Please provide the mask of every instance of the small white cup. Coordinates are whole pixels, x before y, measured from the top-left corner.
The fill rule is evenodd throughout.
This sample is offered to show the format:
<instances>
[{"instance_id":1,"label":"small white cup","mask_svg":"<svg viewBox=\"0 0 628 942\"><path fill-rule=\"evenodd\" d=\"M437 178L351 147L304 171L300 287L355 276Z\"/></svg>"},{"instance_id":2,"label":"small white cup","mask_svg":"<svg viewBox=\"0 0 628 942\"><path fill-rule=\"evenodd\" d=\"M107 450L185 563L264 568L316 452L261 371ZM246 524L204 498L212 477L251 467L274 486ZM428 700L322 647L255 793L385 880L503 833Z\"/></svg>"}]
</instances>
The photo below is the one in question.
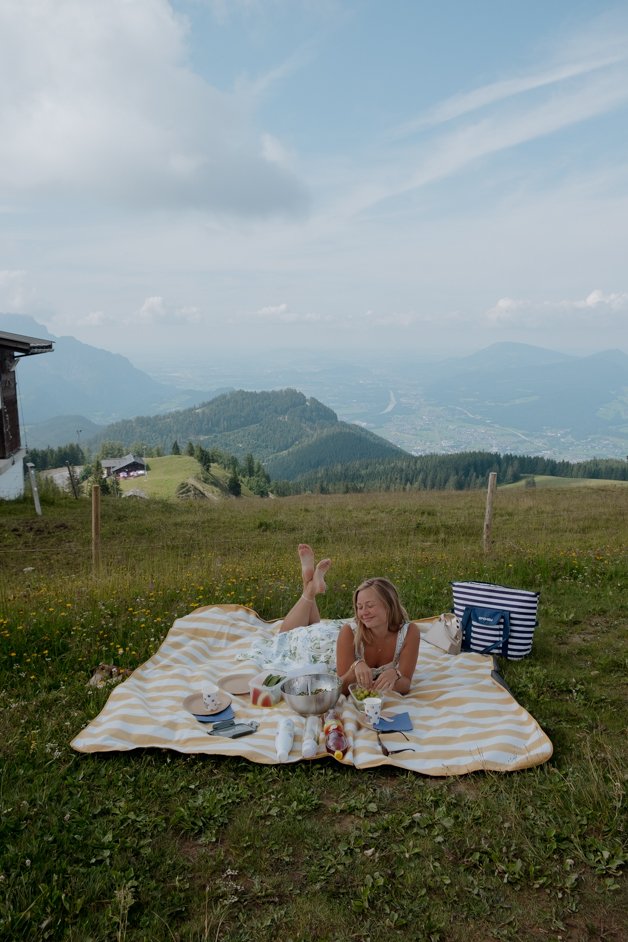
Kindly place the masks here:
<instances>
[{"instance_id":1,"label":"small white cup","mask_svg":"<svg viewBox=\"0 0 628 942\"><path fill-rule=\"evenodd\" d=\"M369 724L374 725L379 722L381 714L381 698L369 697L364 700L364 706L365 718Z\"/></svg>"},{"instance_id":2,"label":"small white cup","mask_svg":"<svg viewBox=\"0 0 628 942\"><path fill-rule=\"evenodd\" d=\"M216 710L219 705L219 697L218 693L207 686L203 686L202 695L203 702L207 710Z\"/></svg>"}]
</instances>

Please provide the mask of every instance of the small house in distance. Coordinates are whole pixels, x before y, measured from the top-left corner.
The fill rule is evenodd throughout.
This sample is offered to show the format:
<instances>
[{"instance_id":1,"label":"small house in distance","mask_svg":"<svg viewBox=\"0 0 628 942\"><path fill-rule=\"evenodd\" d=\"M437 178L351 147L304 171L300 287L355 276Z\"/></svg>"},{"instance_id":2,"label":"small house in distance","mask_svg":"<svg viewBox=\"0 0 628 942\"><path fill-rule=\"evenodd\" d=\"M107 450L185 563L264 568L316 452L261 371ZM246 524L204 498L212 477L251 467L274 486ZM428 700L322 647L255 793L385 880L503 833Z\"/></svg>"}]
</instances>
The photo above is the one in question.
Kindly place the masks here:
<instances>
[{"instance_id":1,"label":"small house in distance","mask_svg":"<svg viewBox=\"0 0 628 942\"><path fill-rule=\"evenodd\" d=\"M16 368L20 358L53 351L54 341L0 331L0 499L16 499L24 494L24 473L23 460L26 452L22 444L19 419Z\"/></svg>"},{"instance_id":2,"label":"small house in distance","mask_svg":"<svg viewBox=\"0 0 628 942\"><path fill-rule=\"evenodd\" d=\"M105 458L101 459L101 464L106 478L113 476L120 478L136 477L146 474L146 465L143 459L138 458L132 454L128 454L121 458Z\"/></svg>"}]
</instances>

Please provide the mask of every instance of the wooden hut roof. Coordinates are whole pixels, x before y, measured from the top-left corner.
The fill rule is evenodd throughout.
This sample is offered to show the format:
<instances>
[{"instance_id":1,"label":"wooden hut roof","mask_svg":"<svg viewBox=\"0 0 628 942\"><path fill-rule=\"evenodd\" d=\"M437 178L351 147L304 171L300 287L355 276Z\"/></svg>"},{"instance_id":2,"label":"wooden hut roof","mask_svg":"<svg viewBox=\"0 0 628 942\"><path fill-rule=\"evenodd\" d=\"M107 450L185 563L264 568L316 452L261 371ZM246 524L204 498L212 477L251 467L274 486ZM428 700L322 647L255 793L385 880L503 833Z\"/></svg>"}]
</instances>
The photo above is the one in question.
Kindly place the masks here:
<instances>
[{"instance_id":1,"label":"wooden hut roof","mask_svg":"<svg viewBox=\"0 0 628 942\"><path fill-rule=\"evenodd\" d=\"M0 348L9 350L19 356L27 356L53 351L54 341L41 339L29 336L12 333L4 331L0 331Z\"/></svg>"}]
</instances>

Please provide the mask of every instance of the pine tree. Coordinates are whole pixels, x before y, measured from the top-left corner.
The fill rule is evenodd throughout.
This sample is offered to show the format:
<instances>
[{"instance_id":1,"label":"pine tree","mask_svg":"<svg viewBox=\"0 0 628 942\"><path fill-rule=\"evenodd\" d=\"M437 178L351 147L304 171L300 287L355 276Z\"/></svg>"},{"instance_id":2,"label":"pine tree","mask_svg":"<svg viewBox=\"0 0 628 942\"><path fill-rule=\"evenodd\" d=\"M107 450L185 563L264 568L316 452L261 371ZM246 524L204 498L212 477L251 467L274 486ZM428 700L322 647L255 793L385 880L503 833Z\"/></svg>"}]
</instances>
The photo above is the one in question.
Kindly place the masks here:
<instances>
[{"instance_id":1,"label":"pine tree","mask_svg":"<svg viewBox=\"0 0 628 942\"><path fill-rule=\"evenodd\" d=\"M233 470L227 482L227 488L230 494L238 498L241 494L241 483L237 471Z\"/></svg>"}]
</instances>

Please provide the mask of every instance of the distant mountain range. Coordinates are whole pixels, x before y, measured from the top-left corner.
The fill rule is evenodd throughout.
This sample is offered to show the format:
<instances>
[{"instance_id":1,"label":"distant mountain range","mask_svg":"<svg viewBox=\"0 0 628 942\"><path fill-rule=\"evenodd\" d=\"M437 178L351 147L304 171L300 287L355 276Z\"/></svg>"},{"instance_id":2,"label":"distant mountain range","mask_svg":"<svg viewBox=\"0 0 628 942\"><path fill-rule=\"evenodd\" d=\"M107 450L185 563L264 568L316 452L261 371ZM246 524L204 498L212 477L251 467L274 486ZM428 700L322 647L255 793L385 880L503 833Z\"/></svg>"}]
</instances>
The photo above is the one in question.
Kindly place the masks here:
<instances>
[{"instance_id":1,"label":"distant mountain range","mask_svg":"<svg viewBox=\"0 0 628 942\"><path fill-rule=\"evenodd\" d=\"M361 425L414 454L447 454L479 450L503 453L539 455L558 460L580 461L596 457L625 458L628 453L628 356L620 350L609 350L588 356L573 356L535 346L518 343L497 343L467 356L436 359L409 349L393 357L384 351L347 360L331 350L323 356L303 350L298 357L279 356L274 360L268 355L240 366L249 389L294 387L331 407L342 420ZM206 374L207 363L191 353L180 368L191 385ZM215 364L215 382L239 384L227 364ZM162 375L181 383L181 374L170 373L165 362Z\"/></svg>"},{"instance_id":2,"label":"distant mountain range","mask_svg":"<svg viewBox=\"0 0 628 942\"><path fill-rule=\"evenodd\" d=\"M0 330L54 340L54 351L45 355L23 358L18 367L17 376L20 404L29 443L33 447L53 446L76 440L78 428L82 430L81 441L86 441L96 433L99 427L120 419L141 414L151 415L160 414L208 400L224 390L188 390L161 383L135 367L124 357L83 343L70 336L54 337L46 327L30 317L0 313Z\"/></svg>"},{"instance_id":3,"label":"distant mountain range","mask_svg":"<svg viewBox=\"0 0 628 942\"><path fill-rule=\"evenodd\" d=\"M426 394L444 406L464 410L485 421L533 434L541 430L563 431L578 439L605 432L611 434L628 432L628 356L617 349L585 357L573 357L519 344L496 344L476 354L454 363L447 384L432 382L426 385Z\"/></svg>"},{"instance_id":4,"label":"distant mountain range","mask_svg":"<svg viewBox=\"0 0 628 942\"><path fill-rule=\"evenodd\" d=\"M440 362L401 360L378 368L348 366L309 373L303 368L298 388L321 399L347 421L357 423L414 454L467 452L477 450L504 453L539 455L559 460L580 461L592 458L625 458L628 453L628 356L620 350L610 350L584 357L571 356L524 344L498 343L466 357L451 358Z\"/></svg>"},{"instance_id":5,"label":"distant mountain range","mask_svg":"<svg viewBox=\"0 0 628 942\"><path fill-rule=\"evenodd\" d=\"M44 326L28 317L0 313L0 329L55 340L54 353L25 359L18 366L18 384L23 421L30 447L54 446L71 441L87 442L111 423L142 416L164 416L206 403L234 389L260 390L297 389L308 399L327 406L337 422L344 422L346 435L357 426L411 454L452 453L475 450L534 455L577 461L593 457L624 458L628 453L628 355L616 349L580 358L525 344L498 343L470 355L438 361L409 355L385 361L383 355L358 363L301 353L297 370L290 357L248 365L218 363L209 367L205 358L195 366L193 351L171 376L165 364L156 377L134 367L128 359L82 343L71 337L52 337ZM238 454L239 431L233 428L221 446ZM295 441L291 447L311 448L311 441ZM182 372L190 386L180 387Z\"/></svg>"}]
</instances>

